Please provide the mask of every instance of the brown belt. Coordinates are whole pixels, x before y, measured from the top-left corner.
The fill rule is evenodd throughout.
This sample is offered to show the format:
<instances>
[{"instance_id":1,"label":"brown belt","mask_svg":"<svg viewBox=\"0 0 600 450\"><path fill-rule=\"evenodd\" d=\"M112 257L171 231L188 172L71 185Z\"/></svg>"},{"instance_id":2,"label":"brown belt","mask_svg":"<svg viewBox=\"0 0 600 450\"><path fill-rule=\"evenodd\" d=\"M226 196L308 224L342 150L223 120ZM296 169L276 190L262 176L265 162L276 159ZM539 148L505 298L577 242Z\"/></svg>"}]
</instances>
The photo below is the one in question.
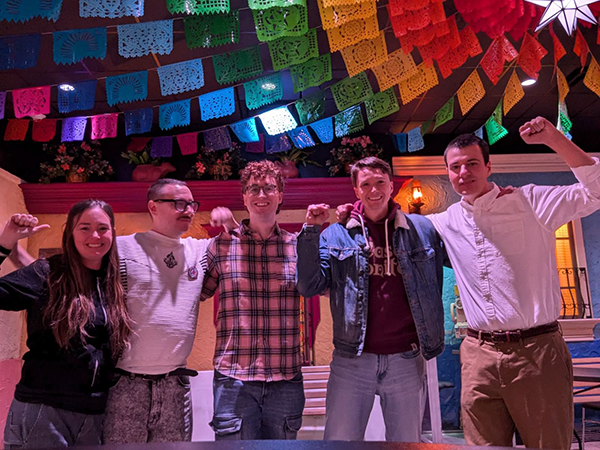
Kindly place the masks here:
<instances>
[{"instance_id":1,"label":"brown belt","mask_svg":"<svg viewBox=\"0 0 600 450\"><path fill-rule=\"evenodd\" d=\"M554 332L559 330L559 325L556 321L551 323L527 329L520 330L496 331L486 331L476 330L469 328L467 330L467 335L487 342L497 343L516 342L526 338Z\"/></svg>"}]
</instances>

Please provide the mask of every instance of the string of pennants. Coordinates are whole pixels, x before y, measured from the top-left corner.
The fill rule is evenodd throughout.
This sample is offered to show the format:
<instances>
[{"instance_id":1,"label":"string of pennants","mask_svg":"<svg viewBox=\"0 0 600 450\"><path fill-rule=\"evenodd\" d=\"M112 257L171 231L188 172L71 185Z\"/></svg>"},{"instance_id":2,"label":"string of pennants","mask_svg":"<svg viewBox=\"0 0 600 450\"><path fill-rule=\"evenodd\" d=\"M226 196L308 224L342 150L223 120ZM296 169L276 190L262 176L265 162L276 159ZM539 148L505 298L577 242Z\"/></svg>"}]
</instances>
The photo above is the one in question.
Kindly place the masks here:
<instances>
[{"instance_id":1,"label":"string of pennants","mask_svg":"<svg viewBox=\"0 0 600 450\"><path fill-rule=\"evenodd\" d=\"M307 124L322 142L361 130L365 125L360 106L363 102L369 124L400 109L393 86L398 84L401 103L406 104L440 83L433 61L445 79L469 58L483 53L475 32L469 25L459 31L454 16L446 17L440 0L390 0L387 6L394 32L403 48L388 55L383 31L378 28L375 2L369 0L351 5L342 0L318 0L319 10L331 51L341 51L349 76L329 87L340 112L333 117L324 118L324 91L231 125L231 129L242 143L260 145L265 139L257 133L255 118L259 117L268 135L266 140L274 142L273 136L288 136L300 148L316 144L308 131ZM331 54L319 55L315 29L308 29L305 0L250 0L258 38L268 45L274 70L290 69L295 93L331 80ZM173 20L183 20L188 47L212 47L239 42L239 11L229 12L228 0L197 1L198 6L192 13L200 15L170 20L117 26L121 56L136 57L151 53L167 54L172 50ZM520 52L516 51L503 33L494 39L478 65L493 83L497 84L506 62L517 63L531 78L536 78L546 51L524 27ZM53 32L56 63L67 64L87 58L103 58L106 54L106 27L93 29ZM422 136L454 118L455 96L464 116L486 93L476 68L450 100L424 125L408 132L406 148L414 151L422 145ZM30 121L22 117L50 113L50 86L12 91L16 119L9 120L4 140L25 140ZM257 46L211 56L217 82L224 85L259 76L264 72ZM204 84L203 57L153 69L158 72L162 96L200 89ZM36 65L41 35L0 38L0 68L27 68ZM107 102L112 105L146 99L147 94L148 70L106 78ZM254 109L282 100L281 73L275 73L243 83L248 109ZM93 108L97 79L59 87L59 111L63 113ZM502 118L524 95L514 70L501 102L485 125L491 144L505 135ZM197 96L203 122L235 113L234 88L240 84ZM191 99L159 105L159 126L164 130L190 124ZM124 112L126 135L150 132L152 126L153 108ZM116 136L118 113L90 116L93 140ZM62 119L61 140L82 140L88 116ZM33 140L43 141L52 139L56 133L57 118L33 122ZM600 72L593 56L584 83L600 96ZM578 29L574 50L584 66L590 53L588 45ZM566 52L552 31L555 65ZM365 72L372 69L381 90L374 94ZM424 60L418 67L409 53L416 47ZM183 11L177 1L167 0L167 6L172 13ZM302 126L298 125L287 107L294 103ZM82 53L81 39L97 43ZM0 93L0 118L4 117L5 93ZM143 1L123 1L121 5L135 5L143 11ZM560 117L568 117L563 97ZM210 135L227 126L203 132ZM214 10L202 10L209 5Z\"/></svg>"}]
</instances>

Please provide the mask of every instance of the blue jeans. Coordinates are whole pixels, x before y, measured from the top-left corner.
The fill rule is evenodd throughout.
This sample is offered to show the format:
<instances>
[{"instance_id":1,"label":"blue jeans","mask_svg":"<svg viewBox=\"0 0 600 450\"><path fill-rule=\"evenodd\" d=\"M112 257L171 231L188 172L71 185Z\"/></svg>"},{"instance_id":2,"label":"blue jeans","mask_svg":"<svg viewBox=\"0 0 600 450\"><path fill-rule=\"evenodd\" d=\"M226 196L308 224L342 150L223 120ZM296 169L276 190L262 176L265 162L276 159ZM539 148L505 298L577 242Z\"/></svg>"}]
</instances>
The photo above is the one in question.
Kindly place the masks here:
<instances>
[{"instance_id":1,"label":"blue jeans","mask_svg":"<svg viewBox=\"0 0 600 450\"><path fill-rule=\"evenodd\" d=\"M354 358L341 356L338 351L334 349L329 381L327 390L325 440L363 441L369 417L373 406L375 395L379 395L386 429L386 441L395 442L420 442L421 427L426 397L425 361L418 350L399 354L381 355L366 353Z\"/></svg>"},{"instance_id":2,"label":"blue jeans","mask_svg":"<svg viewBox=\"0 0 600 450\"><path fill-rule=\"evenodd\" d=\"M103 414L91 415L64 410L43 404L25 403L14 399L9 410L4 432L4 446L6 450L65 447L74 446L95 446L101 444Z\"/></svg>"},{"instance_id":3,"label":"blue jeans","mask_svg":"<svg viewBox=\"0 0 600 450\"><path fill-rule=\"evenodd\" d=\"M224 375L215 370L213 383L214 401L214 412L213 419L210 424L215 432L215 440L296 439L297 433L301 426L305 399L304 394L302 373L300 372L291 380L270 382L250 381L242 381Z\"/></svg>"}]
</instances>

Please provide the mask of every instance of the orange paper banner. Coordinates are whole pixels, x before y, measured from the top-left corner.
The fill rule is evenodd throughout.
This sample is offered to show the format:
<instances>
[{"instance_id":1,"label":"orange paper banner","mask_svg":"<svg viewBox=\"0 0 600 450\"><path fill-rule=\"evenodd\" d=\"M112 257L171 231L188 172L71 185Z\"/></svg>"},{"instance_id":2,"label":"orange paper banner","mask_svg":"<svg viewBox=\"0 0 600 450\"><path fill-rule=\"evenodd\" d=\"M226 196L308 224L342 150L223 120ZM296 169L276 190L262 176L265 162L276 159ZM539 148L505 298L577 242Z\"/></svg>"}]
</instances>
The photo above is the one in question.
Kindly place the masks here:
<instances>
[{"instance_id":1,"label":"orange paper banner","mask_svg":"<svg viewBox=\"0 0 600 450\"><path fill-rule=\"evenodd\" d=\"M375 15L377 12L375 0L373 0L354 5L345 5L325 7L323 4L323 0L317 0L323 28L326 30L340 26L353 20L362 19Z\"/></svg>"},{"instance_id":2,"label":"orange paper banner","mask_svg":"<svg viewBox=\"0 0 600 450\"><path fill-rule=\"evenodd\" d=\"M385 34L382 30L377 38L364 40L354 45L345 48L340 51L346 65L347 70L350 77L381 64L387 60L388 56L385 38Z\"/></svg>"},{"instance_id":3,"label":"orange paper banner","mask_svg":"<svg viewBox=\"0 0 600 450\"><path fill-rule=\"evenodd\" d=\"M377 14L365 19L359 19L351 21L338 27L326 30L330 47L330 52L335 52L355 44L363 40L376 38L379 34L379 27L377 18Z\"/></svg>"},{"instance_id":4,"label":"orange paper banner","mask_svg":"<svg viewBox=\"0 0 600 450\"><path fill-rule=\"evenodd\" d=\"M417 67L411 54L406 54L400 49L388 54L388 60L382 64L372 68L379 85L380 91L384 91L396 84L418 73Z\"/></svg>"},{"instance_id":5,"label":"orange paper banner","mask_svg":"<svg viewBox=\"0 0 600 450\"><path fill-rule=\"evenodd\" d=\"M519 78L514 70L505 89L503 103L503 112L505 116L524 96L524 91Z\"/></svg>"},{"instance_id":6,"label":"orange paper banner","mask_svg":"<svg viewBox=\"0 0 600 450\"><path fill-rule=\"evenodd\" d=\"M596 95L600 96L600 66L594 57L592 56L589 67L587 71L586 75L583 81L584 85L594 92Z\"/></svg>"},{"instance_id":7,"label":"orange paper banner","mask_svg":"<svg viewBox=\"0 0 600 450\"><path fill-rule=\"evenodd\" d=\"M485 90L477 70L474 70L461 86L458 91L457 94L461 110L463 116L469 112L473 107L476 104L485 96Z\"/></svg>"},{"instance_id":8,"label":"orange paper banner","mask_svg":"<svg viewBox=\"0 0 600 450\"><path fill-rule=\"evenodd\" d=\"M405 105L419 96L423 94L432 88L438 85L439 82L436 70L433 66L428 67L423 63L417 66L417 73L414 75L400 82L399 87L402 103Z\"/></svg>"},{"instance_id":9,"label":"orange paper banner","mask_svg":"<svg viewBox=\"0 0 600 450\"><path fill-rule=\"evenodd\" d=\"M568 94L570 89L567 82L566 78L561 70L557 67L556 69L557 77L557 81L559 96L559 101L563 103L565 99Z\"/></svg>"}]
</instances>

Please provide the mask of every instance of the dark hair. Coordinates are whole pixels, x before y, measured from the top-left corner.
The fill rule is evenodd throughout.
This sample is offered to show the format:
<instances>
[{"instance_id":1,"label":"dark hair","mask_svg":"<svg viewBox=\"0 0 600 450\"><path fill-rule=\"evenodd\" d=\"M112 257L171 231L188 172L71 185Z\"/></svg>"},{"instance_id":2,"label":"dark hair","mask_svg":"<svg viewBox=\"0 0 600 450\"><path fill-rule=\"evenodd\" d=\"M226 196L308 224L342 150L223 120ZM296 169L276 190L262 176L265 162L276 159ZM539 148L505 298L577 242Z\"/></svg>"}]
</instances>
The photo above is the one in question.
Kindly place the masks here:
<instances>
[{"instance_id":1,"label":"dark hair","mask_svg":"<svg viewBox=\"0 0 600 450\"><path fill-rule=\"evenodd\" d=\"M279 192L283 194L284 188L284 177L279 166L273 162L268 160L263 160L259 161L253 161L247 164L240 172L240 177L242 192L244 195L247 187L247 186L251 178L253 177L257 180L263 179L269 176L274 177ZM279 213L281 206L280 202L276 212Z\"/></svg>"},{"instance_id":2,"label":"dark hair","mask_svg":"<svg viewBox=\"0 0 600 450\"><path fill-rule=\"evenodd\" d=\"M352 165L351 170L351 180L354 187L356 187L357 182L358 172L366 168L376 169L380 170L389 177L391 182L393 178L393 173L391 168L389 164L383 160L379 158L373 156L369 156L358 161Z\"/></svg>"},{"instance_id":3,"label":"dark hair","mask_svg":"<svg viewBox=\"0 0 600 450\"><path fill-rule=\"evenodd\" d=\"M462 149L469 146L476 145L480 148L484 164L487 165L489 161L489 147L488 143L484 140L473 134L469 133L460 135L452 140L448 145L445 150L444 155L444 160L447 167L447 154L450 150L454 148L458 149Z\"/></svg>"},{"instance_id":4,"label":"dark hair","mask_svg":"<svg viewBox=\"0 0 600 450\"><path fill-rule=\"evenodd\" d=\"M175 179L168 178L164 178L156 181L149 187L147 194L147 203L151 200L156 200L160 195L162 188L169 185L183 186L187 187L187 184L183 181Z\"/></svg>"},{"instance_id":5,"label":"dark hair","mask_svg":"<svg viewBox=\"0 0 600 450\"><path fill-rule=\"evenodd\" d=\"M78 336L84 345L88 336L85 328L95 311L93 297L97 287L88 268L85 267L73 240L73 231L82 213L97 206L109 216L113 237L111 248L103 258L102 265L105 271L101 286L104 296L112 356L116 359L127 345L131 329L131 321L126 304L124 292L120 282L119 261L117 249L114 214L110 205L100 200L84 200L73 205L69 211L62 239L62 254L51 259L50 272L48 277L49 301L44 311L44 317L48 322L55 338L61 348L69 348L71 339Z\"/></svg>"}]
</instances>

